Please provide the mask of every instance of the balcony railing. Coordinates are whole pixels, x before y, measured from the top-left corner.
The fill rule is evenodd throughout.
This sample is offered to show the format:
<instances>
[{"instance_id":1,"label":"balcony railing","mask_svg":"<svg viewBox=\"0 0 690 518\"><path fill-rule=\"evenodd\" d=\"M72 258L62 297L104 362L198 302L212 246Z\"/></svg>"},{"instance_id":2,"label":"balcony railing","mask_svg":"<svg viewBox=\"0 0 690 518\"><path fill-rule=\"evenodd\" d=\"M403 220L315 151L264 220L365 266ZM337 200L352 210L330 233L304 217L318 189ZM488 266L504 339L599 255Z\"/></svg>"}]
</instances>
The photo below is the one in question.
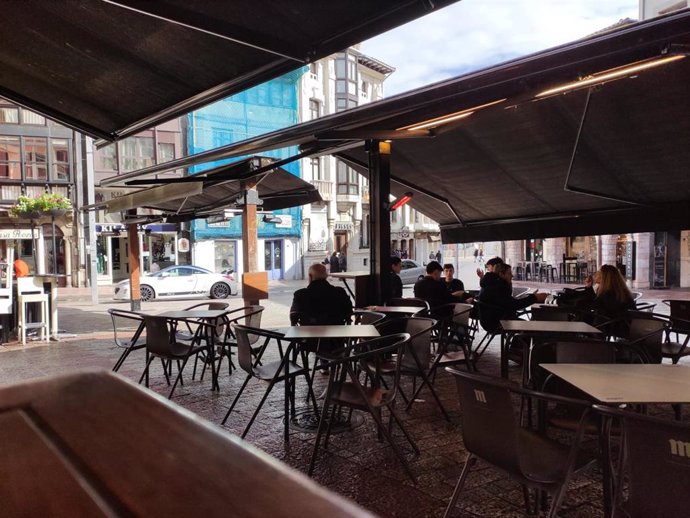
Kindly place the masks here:
<instances>
[{"instance_id":1,"label":"balcony railing","mask_svg":"<svg viewBox=\"0 0 690 518\"><path fill-rule=\"evenodd\" d=\"M312 183L317 189L319 193L324 201L331 201L333 198L333 183L329 181L325 180L313 180Z\"/></svg>"}]
</instances>

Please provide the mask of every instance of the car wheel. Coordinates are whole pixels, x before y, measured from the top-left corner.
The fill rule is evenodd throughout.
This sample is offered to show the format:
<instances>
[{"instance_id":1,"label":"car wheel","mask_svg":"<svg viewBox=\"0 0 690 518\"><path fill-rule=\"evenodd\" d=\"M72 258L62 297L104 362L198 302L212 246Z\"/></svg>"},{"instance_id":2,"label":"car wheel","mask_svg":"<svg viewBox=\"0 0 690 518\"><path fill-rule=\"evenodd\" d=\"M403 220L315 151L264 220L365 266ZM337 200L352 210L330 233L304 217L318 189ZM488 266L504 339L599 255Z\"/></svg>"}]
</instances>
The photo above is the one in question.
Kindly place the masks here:
<instances>
[{"instance_id":1,"label":"car wheel","mask_svg":"<svg viewBox=\"0 0 690 518\"><path fill-rule=\"evenodd\" d=\"M231 294L231 290L229 285L225 283L221 282L216 282L218 283L213 284L210 290L210 297L214 299L222 299L226 298Z\"/></svg>"},{"instance_id":2,"label":"car wheel","mask_svg":"<svg viewBox=\"0 0 690 518\"><path fill-rule=\"evenodd\" d=\"M154 289L147 285L141 285L140 288L140 295L141 301L142 301L146 302L154 299L155 298L155 294Z\"/></svg>"}]
</instances>

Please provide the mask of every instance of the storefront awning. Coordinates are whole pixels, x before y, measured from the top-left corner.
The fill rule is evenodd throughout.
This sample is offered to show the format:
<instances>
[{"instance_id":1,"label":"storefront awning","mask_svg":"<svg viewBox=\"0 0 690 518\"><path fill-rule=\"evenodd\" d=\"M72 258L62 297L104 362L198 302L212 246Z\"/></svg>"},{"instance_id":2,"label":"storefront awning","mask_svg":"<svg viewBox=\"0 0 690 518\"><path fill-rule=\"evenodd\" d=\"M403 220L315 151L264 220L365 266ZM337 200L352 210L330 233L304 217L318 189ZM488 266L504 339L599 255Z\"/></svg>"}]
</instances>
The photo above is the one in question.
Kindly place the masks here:
<instances>
[{"instance_id":1,"label":"storefront awning","mask_svg":"<svg viewBox=\"0 0 690 518\"><path fill-rule=\"evenodd\" d=\"M363 142L368 139L392 140L391 189L394 194L414 193L410 205L440 223L444 242L465 242L681 229L690 227L690 97L686 94L690 76L690 11L638 23L338 114L225 147L221 156L259 152L298 144L304 153L332 153L364 173L369 160Z\"/></svg>"},{"instance_id":2,"label":"storefront awning","mask_svg":"<svg viewBox=\"0 0 690 518\"><path fill-rule=\"evenodd\" d=\"M146 183L158 185L128 194L100 203L87 206L83 210L104 210L108 212L123 212L133 209L142 208L160 211L160 215L152 216L151 219L165 219L169 222L185 221L222 214L225 209L238 208L243 204L242 198L247 182L255 183L260 202L257 206L258 210L271 211L322 201L320 194L315 187L280 167L273 166L277 160L267 157L251 157L188 177L146 180Z\"/></svg>"},{"instance_id":3,"label":"storefront awning","mask_svg":"<svg viewBox=\"0 0 690 518\"><path fill-rule=\"evenodd\" d=\"M23 0L2 3L3 28L0 49L0 95L95 137L111 140L125 137L276 77L450 4L457 0L379 0L372 2L357 0L340 0L327 2L270 0L250 1L186 0L74 0L66 1Z\"/></svg>"}]
</instances>

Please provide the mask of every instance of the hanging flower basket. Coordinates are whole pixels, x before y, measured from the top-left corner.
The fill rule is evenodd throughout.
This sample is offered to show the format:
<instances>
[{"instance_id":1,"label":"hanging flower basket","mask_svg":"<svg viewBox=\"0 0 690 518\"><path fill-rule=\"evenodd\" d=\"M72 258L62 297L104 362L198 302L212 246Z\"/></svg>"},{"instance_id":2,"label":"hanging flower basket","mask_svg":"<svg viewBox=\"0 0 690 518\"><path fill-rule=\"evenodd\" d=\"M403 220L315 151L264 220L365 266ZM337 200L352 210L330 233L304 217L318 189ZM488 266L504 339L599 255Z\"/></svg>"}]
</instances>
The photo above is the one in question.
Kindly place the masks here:
<instances>
[{"instance_id":1,"label":"hanging flower basket","mask_svg":"<svg viewBox=\"0 0 690 518\"><path fill-rule=\"evenodd\" d=\"M37 197L33 198L25 196L19 196L16 204L11 207L10 212L13 216L26 219L36 219L46 216L60 216L65 214L72 209L72 205L69 199L59 194L45 193Z\"/></svg>"}]
</instances>

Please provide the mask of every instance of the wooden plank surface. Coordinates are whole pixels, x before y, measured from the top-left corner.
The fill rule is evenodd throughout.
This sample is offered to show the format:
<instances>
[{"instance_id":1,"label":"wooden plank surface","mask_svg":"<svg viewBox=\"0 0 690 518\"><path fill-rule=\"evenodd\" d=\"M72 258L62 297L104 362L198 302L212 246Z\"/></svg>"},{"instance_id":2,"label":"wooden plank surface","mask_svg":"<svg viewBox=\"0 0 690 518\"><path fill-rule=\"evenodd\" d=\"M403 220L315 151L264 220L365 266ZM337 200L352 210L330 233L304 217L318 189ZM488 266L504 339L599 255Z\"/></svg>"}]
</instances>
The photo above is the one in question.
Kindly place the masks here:
<instances>
[{"instance_id":1,"label":"wooden plank surface","mask_svg":"<svg viewBox=\"0 0 690 518\"><path fill-rule=\"evenodd\" d=\"M0 388L0 498L22 511L10 514L5 506L0 512L4 516L97 516L196 517L325 516L346 517L371 515L354 504L320 487L308 478L212 424L115 374L98 370Z\"/></svg>"},{"instance_id":2,"label":"wooden plank surface","mask_svg":"<svg viewBox=\"0 0 690 518\"><path fill-rule=\"evenodd\" d=\"M690 367L670 364L540 364L543 368L595 398L600 402L609 404L622 403L690 403Z\"/></svg>"}]
</instances>

